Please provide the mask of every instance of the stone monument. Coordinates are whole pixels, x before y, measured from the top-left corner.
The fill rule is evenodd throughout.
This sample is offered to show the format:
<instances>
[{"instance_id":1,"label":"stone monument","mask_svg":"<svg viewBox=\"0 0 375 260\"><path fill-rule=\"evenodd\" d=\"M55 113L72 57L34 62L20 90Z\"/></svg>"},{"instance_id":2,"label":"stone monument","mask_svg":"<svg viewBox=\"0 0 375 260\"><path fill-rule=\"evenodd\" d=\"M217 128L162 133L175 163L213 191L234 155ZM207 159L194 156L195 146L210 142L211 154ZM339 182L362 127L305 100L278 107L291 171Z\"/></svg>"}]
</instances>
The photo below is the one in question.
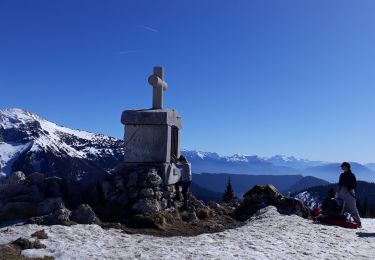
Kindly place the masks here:
<instances>
[{"instance_id":1,"label":"stone monument","mask_svg":"<svg viewBox=\"0 0 375 260\"><path fill-rule=\"evenodd\" d=\"M164 71L162 67L154 67L153 74L148 78L148 82L153 89L152 109L127 110L122 113L121 121L125 126L125 133L124 137L125 143L125 150L124 165L131 167L153 167L159 172L165 185L171 185L177 182L180 178L181 174L181 170L176 167L173 158L180 156L180 130L182 127L182 121L177 111L173 109L165 109L163 106L163 92L167 90L168 86L164 79Z\"/></svg>"}]
</instances>

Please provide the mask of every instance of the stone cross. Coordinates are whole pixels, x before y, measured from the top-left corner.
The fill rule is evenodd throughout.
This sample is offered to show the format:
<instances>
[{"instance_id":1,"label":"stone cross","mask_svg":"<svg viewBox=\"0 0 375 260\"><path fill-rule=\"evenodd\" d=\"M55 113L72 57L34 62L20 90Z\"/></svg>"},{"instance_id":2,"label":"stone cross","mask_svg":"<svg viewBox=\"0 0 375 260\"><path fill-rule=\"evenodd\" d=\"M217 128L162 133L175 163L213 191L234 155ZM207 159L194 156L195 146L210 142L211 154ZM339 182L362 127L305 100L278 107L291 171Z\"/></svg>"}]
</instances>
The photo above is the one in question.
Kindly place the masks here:
<instances>
[{"instance_id":1,"label":"stone cross","mask_svg":"<svg viewBox=\"0 0 375 260\"><path fill-rule=\"evenodd\" d=\"M164 80L164 72L163 67L154 67L153 75L151 75L148 79L149 84L153 87L153 103L152 108L155 109L163 109L163 91L167 90L168 85L167 84Z\"/></svg>"}]
</instances>

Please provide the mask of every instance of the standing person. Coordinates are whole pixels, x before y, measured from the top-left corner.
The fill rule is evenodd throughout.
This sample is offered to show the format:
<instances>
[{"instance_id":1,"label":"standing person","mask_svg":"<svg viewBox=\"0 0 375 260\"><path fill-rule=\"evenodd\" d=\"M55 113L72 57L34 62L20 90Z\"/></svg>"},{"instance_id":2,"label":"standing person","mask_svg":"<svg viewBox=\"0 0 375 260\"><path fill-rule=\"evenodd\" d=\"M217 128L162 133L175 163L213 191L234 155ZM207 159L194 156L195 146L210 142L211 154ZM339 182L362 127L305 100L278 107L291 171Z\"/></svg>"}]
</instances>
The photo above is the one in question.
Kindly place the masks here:
<instances>
[{"instance_id":1,"label":"standing person","mask_svg":"<svg viewBox=\"0 0 375 260\"><path fill-rule=\"evenodd\" d=\"M182 187L182 193L184 200L184 204L183 209L187 209L188 205L188 194L189 188L191 184L192 178L191 164L185 157L181 155L178 159L177 162L177 167L181 169L182 169L182 175L180 180L175 184L176 190L177 191L179 191L179 187Z\"/></svg>"},{"instance_id":2,"label":"standing person","mask_svg":"<svg viewBox=\"0 0 375 260\"><path fill-rule=\"evenodd\" d=\"M336 197L343 200L345 204L345 208L353 217L357 224L361 227L361 221L359 213L356 204L355 190L357 185L356 176L352 173L350 164L346 162L342 163L341 168L344 172L340 175L337 193L336 192Z\"/></svg>"}]
</instances>

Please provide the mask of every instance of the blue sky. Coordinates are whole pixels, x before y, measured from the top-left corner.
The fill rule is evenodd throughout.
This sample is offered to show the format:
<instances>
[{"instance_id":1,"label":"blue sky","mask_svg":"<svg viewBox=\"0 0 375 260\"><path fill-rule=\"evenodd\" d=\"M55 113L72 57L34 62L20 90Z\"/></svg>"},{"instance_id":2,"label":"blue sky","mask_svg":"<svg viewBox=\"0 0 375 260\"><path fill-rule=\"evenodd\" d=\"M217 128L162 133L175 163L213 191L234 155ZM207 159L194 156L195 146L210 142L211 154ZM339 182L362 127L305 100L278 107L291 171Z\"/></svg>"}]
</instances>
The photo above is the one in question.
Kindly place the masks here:
<instances>
[{"instance_id":1,"label":"blue sky","mask_svg":"<svg viewBox=\"0 0 375 260\"><path fill-rule=\"evenodd\" d=\"M154 65L164 65L169 88L165 94L165 106L178 109L184 121L182 141L184 148L218 152L222 154L242 153L263 155L284 154L329 161L375 162L375 15L375 1L299 1L222 1L218 0L196 1L94 1L2 0L0 6L0 108L21 107L39 114L47 119L72 128L80 128L121 138L124 131L119 119L123 109L150 108L152 88L146 83Z\"/></svg>"}]
</instances>

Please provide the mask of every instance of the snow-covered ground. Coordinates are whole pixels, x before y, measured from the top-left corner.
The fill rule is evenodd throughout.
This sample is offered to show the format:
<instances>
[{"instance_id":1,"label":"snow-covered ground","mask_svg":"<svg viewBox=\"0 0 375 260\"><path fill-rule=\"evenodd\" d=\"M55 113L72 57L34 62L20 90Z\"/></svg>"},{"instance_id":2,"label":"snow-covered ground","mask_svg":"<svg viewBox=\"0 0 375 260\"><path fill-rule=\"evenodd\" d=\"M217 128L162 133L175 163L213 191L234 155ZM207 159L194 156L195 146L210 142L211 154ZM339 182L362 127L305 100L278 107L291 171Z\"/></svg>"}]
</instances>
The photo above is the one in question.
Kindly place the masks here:
<instances>
[{"instance_id":1,"label":"snow-covered ground","mask_svg":"<svg viewBox=\"0 0 375 260\"><path fill-rule=\"evenodd\" d=\"M70 227L59 226L43 227L35 225L13 226L0 229L0 245L10 242L21 236L29 238L31 233L44 228L50 238L42 241L48 248L44 249L23 250L23 254L30 257L48 255L53 256L57 259L175 259L375 259L375 220L363 219L363 229L354 230L331 226L321 225L297 216L290 216L280 215L273 206L262 210L243 227L214 234L205 234L194 237L174 237L166 238L143 235L130 235L123 233L119 230L104 230L96 225L78 225Z\"/></svg>"}]
</instances>

